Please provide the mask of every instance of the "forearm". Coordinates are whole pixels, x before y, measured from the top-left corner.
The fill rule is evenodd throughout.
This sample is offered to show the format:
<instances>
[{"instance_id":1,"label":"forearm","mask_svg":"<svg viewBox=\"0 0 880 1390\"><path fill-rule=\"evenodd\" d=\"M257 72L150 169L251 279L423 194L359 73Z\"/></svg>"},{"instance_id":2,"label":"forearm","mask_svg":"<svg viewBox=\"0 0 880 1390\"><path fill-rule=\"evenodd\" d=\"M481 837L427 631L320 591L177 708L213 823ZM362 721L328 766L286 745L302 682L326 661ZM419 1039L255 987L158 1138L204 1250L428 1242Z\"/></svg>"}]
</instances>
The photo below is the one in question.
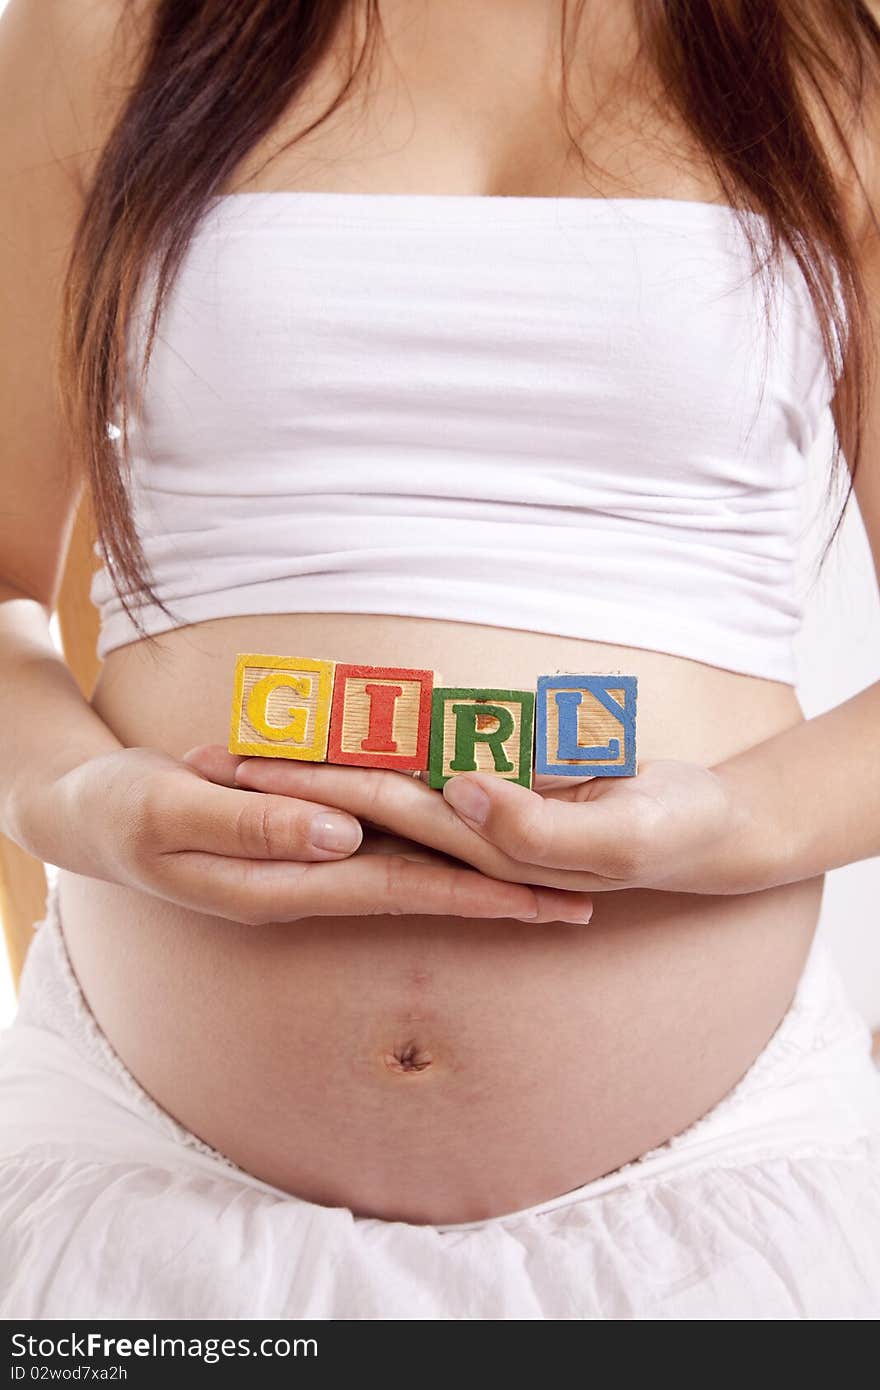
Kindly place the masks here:
<instances>
[{"instance_id":1,"label":"forearm","mask_svg":"<svg viewBox=\"0 0 880 1390\"><path fill-rule=\"evenodd\" d=\"M839 866L880 854L880 685L879 681L828 712L798 724L716 765L713 770L728 787L742 814L743 840L755 861L755 887L768 887L812 877Z\"/></svg>"},{"instance_id":2,"label":"forearm","mask_svg":"<svg viewBox=\"0 0 880 1390\"><path fill-rule=\"evenodd\" d=\"M120 749L122 745L81 694L72 673L56 651L51 639L46 610L37 602L0 585L0 668L4 674L0 687L0 831L21 843L20 807L23 793L49 786L54 780L91 758Z\"/></svg>"}]
</instances>

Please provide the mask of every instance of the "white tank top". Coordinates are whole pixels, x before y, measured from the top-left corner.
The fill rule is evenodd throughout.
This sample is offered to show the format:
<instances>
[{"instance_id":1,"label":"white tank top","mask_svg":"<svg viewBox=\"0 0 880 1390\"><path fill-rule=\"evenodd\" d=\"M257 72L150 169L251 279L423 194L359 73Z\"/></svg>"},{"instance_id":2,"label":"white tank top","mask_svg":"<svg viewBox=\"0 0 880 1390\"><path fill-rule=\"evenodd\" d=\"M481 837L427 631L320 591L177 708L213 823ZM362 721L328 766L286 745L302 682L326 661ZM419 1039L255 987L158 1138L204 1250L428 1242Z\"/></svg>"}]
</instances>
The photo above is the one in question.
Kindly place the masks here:
<instances>
[{"instance_id":1,"label":"white tank top","mask_svg":"<svg viewBox=\"0 0 880 1390\"><path fill-rule=\"evenodd\" d=\"M195 233L159 325L142 413L131 420L131 505L157 592L174 612L174 623L151 605L141 611L148 632L230 615L311 612L394 614L469 622L649 648L788 683L796 681L792 641L801 619L795 576L805 460L834 391L805 282L789 250L767 316L759 278L752 278L747 242L729 206L682 200L315 192L229 194L213 200ZM100 616L100 656L138 637L102 568L91 588ZM141 345L152 267L130 337L130 368Z\"/></svg>"}]
</instances>

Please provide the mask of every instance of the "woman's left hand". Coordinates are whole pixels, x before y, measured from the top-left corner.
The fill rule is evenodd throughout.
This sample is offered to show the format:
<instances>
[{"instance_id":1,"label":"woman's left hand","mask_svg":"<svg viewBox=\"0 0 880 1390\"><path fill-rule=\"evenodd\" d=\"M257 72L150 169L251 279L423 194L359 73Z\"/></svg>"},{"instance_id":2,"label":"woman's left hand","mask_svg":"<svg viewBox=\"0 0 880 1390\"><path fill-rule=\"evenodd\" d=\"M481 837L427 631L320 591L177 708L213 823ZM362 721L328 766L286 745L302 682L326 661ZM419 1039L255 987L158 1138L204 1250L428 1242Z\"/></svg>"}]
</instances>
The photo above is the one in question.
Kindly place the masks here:
<instances>
[{"instance_id":1,"label":"woman's left hand","mask_svg":"<svg viewBox=\"0 0 880 1390\"><path fill-rule=\"evenodd\" d=\"M542 795L508 780L477 773L462 773L444 784L443 795L465 822L490 844L542 875L547 869L566 871L572 886L592 892L633 887L711 894L738 894L772 886L779 847L769 845L766 832L739 791L736 781L722 772L680 760L658 759L642 763L636 777L596 778Z\"/></svg>"},{"instance_id":2,"label":"woman's left hand","mask_svg":"<svg viewBox=\"0 0 880 1390\"><path fill-rule=\"evenodd\" d=\"M464 772L448 780L440 794L418 778L397 771L283 759L237 757L216 744L193 750L185 757L203 776L245 789L315 799L347 811L369 825L463 861L494 878L588 893L635 887L713 894L743 893L770 886L764 860L771 862L768 846L748 807L740 802L733 784L716 771L680 760L659 759L643 763L634 778L603 778L537 790L489 774ZM453 804L463 791L483 792L486 816L476 820L466 806Z\"/></svg>"}]
</instances>

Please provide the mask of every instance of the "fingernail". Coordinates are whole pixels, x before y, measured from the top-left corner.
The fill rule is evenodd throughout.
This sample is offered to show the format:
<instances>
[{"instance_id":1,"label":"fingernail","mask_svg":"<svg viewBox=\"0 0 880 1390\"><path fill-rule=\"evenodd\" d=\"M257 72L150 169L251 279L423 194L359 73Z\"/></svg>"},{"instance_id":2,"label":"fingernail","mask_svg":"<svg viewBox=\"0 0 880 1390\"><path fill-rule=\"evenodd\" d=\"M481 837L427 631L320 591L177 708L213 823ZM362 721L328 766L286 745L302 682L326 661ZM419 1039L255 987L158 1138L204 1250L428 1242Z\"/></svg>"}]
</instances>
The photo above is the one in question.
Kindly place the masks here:
<instances>
[{"instance_id":1,"label":"fingernail","mask_svg":"<svg viewBox=\"0 0 880 1390\"><path fill-rule=\"evenodd\" d=\"M532 921L536 920L539 915L539 904L537 898L533 895L531 901L530 906L524 908L521 912L514 914L515 920Z\"/></svg>"},{"instance_id":2,"label":"fingernail","mask_svg":"<svg viewBox=\"0 0 880 1390\"><path fill-rule=\"evenodd\" d=\"M465 818L478 824L484 821L488 813L490 800L487 794L478 786L473 783L463 781L456 777L452 777L444 784L443 793L447 801Z\"/></svg>"},{"instance_id":3,"label":"fingernail","mask_svg":"<svg viewBox=\"0 0 880 1390\"><path fill-rule=\"evenodd\" d=\"M592 908L582 913L572 913L571 917L567 920L574 924L586 924L591 920L593 913L593 909Z\"/></svg>"},{"instance_id":4,"label":"fingernail","mask_svg":"<svg viewBox=\"0 0 880 1390\"><path fill-rule=\"evenodd\" d=\"M310 826L310 841L313 847L338 851L350 851L356 848L361 839L361 832L358 823L348 818L327 814L318 814L312 820Z\"/></svg>"}]
</instances>

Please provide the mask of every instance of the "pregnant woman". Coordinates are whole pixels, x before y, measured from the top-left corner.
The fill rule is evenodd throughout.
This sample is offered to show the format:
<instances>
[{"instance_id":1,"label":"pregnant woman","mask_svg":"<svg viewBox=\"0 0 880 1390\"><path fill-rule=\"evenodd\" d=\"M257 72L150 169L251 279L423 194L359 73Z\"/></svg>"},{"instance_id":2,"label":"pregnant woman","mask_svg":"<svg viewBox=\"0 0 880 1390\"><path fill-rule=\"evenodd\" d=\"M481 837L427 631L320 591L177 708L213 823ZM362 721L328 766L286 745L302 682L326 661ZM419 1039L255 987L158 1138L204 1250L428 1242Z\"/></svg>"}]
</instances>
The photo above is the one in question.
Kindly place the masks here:
<instances>
[{"instance_id":1,"label":"pregnant woman","mask_svg":"<svg viewBox=\"0 0 880 1390\"><path fill-rule=\"evenodd\" d=\"M880 552L880 389L869 372L879 293L880 28L869 4L542 4L480 0L255 0L223 7L206 0L12 0L0 24L2 131L2 803L5 833L60 872L26 959L17 1019L0 1044L0 1309L6 1317L633 1318L869 1318L880 1312L880 1079L817 929L825 870L880 852L880 684L807 721L794 694L800 489L825 411L837 425L836 476L850 472L876 555ZM225 750L235 658L241 651L433 669L445 685L531 688L545 672L628 674L638 677L638 775L627 778L536 777L532 788L483 772L457 773L441 791L402 771L233 756ZM47 630L74 512L85 487L97 521L101 675L90 701L82 699Z\"/></svg>"}]
</instances>

